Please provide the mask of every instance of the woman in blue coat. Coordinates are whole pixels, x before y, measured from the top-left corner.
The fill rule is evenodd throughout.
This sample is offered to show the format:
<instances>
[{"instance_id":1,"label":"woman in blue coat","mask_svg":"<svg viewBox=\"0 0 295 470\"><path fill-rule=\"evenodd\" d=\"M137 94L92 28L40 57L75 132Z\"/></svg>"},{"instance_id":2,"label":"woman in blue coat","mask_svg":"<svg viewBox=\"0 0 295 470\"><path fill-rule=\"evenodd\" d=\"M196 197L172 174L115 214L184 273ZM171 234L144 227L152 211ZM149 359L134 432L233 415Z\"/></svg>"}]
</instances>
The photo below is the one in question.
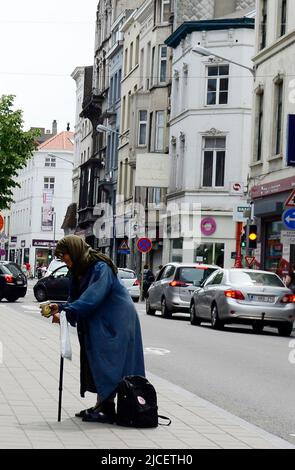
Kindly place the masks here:
<instances>
[{"instance_id":1,"label":"woman in blue coat","mask_svg":"<svg viewBox=\"0 0 295 470\"><path fill-rule=\"evenodd\" d=\"M80 345L80 393L83 398L86 391L97 393L97 404L92 408L79 412L75 416L82 417L84 421L107 422L115 422L115 405L114 400L117 386L124 376L137 375L145 376L143 350L140 323L132 300L126 289L120 282L117 276L117 269L109 257L93 249L79 237L74 235L69 235L60 240L56 247L55 255L66 263L72 274L72 280L68 302L64 304L51 304L51 311L53 315L53 322L59 322L59 311L64 310L69 323L77 328Z\"/></svg>"}]
</instances>

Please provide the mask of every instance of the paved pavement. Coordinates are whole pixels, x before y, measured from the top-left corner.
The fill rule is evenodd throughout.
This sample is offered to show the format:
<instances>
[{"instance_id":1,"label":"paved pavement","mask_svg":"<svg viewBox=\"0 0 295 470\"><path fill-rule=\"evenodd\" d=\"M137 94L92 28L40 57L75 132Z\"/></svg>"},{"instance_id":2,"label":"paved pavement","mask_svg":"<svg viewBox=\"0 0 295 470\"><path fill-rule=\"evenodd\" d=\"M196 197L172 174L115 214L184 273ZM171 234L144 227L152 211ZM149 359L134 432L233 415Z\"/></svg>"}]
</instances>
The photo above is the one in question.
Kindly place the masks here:
<instances>
[{"instance_id":1,"label":"paved pavement","mask_svg":"<svg viewBox=\"0 0 295 470\"><path fill-rule=\"evenodd\" d=\"M95 396L88 393L86 399L79 398L79 347L75 333L71 337L73 356L72 362L65 359L62 422L57 422L58 385L59 375L59 325L53 325L50 320L40 317L38 308L34 306L24 308L19 304L19 313L6 302L0 302L0 449L26 448L31 449L184 449L254 449L295 448L291 444L252 425L236 417L191 393L148 372L147 376L157 389L158 397L159 413L168 416L173 420L169 427L160 426L154 429L134 429L99 423L85 423L74 417L76 411L93 405Z\"/></svg>"}]
</instances>

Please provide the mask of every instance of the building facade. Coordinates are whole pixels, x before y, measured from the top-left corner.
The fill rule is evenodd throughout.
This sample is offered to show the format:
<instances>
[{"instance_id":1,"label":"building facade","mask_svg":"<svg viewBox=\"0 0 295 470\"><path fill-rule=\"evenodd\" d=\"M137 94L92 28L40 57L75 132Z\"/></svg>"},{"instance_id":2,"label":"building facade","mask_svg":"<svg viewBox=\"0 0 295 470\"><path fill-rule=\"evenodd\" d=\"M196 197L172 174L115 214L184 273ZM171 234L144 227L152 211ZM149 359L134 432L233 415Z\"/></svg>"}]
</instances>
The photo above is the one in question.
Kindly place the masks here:
<instances>
[{"instance_id":1,"label":"building facade","mask_svg":"<svg viewBox=\"0 0 295 470\"><path fill-rule=\"evenodd\" d=\"M254 19L243 17L214 20L192 21L183 24L167 39L166 44L173 48L173 58L170 133L170 176L167 202L190 212L186 225L195 227L188 239L185 228L180 227L179 234L170 229L170 233L165 241L165 256L163 261L205 262L230 267L234 264L232 257L236 247L236 223L234 219L234 207L246 203L248 167L251 153L251 120L253 77L249 71L231 63L233 61L251 67L251 60L254 50ZM213 56L205 57L192 51L196 45L211 50ZM226 59L215 58L214 53ZM195 238L194 243L190 237Z\"/></svg>"},{"instance_id":2,"label":"building facade","mask_svg":"<svg viewBox=\"0 0 295 470\"><path fill-rule=\"evenodd\" d=\"M283 222L285 210L292 209L292 201L290 207L285 205L295 187L294 136L295 96L294 91L295 83L293 78L295 74L295 65L292 59L295 52L295 21L292 8L294 2L282 0L259 0L257 4L256 31L256 52L254 60L256 71L253 112L253 141L250 180L253 222L257 223L259 240L255 255L264 269L281 272L288 270L288 263L295 263L295 238L292 234L292 220L287 225Z\"/></svg>"},{"instance_id":3,"label":"building facade","mask_svg":"<svg viewBox=\"0 0 295 470\"><path fill-rule=\"evenodd\" d=\"M64 131L56 135L39 146L37 150L27 164L18 174L18 182L21 188L16 188L14 195L15 202L11 205L10 211L6 215L6 233L8 237L7 254L6 258L21 265L29 262L33 274L38 266L49 264L56 241L63 237L64 233L61 227L65 212L72 199L72 179L74 136L72 132Z\"/></svg>"}]
</instances>

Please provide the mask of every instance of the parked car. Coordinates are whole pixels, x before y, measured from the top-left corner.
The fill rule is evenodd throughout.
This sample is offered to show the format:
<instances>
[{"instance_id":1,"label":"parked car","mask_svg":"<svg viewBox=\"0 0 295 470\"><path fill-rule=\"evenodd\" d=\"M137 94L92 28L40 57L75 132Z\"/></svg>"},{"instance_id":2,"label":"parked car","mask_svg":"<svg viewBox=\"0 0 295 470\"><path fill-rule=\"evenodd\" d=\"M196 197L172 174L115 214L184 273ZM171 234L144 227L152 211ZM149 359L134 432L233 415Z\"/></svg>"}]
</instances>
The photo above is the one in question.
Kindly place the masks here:
<instances>
[{"instance_id":1,"label":"parked car","mask_svg":"<svg viewBox=\"0 0 295 470\"><path fill-rule=\"evenodd\" d=\"M57 268L62 266L66 266L66 264L62 261L56 258L54 258L50 263L44 274L44 277L46 277L53 273Z\"/></svg>"},{"instance_id":2,"label":"parked car","mask_svg":"<svg viewBox=\"0 0 295 470\"><path fill-rule=\"evenodd\" d=\"M118 268L118 277L121 283L126 287L134 302L138 302L140 297L140 283L134 271L129 269Z\"/></svg>"},{"instance_id":3,"label":"parked car","mask_svg":"<svg viewBox=\"0 0 295 470\"><path fill-rule=\"evenodd\" d=\"M163 317L170 318L174 312L182 312L189 313L191 296L196 289L200 288L201 283L214 271L218 269L218 266L201 264L169 263L162 268L153 284L149 287L148 296L146 300L146 312L149 316L155 314L156 310L160 310Z\"/></svg>"},{"instance_id":4,"label":"parked car","mask_svg":"<svg viewBox=\"0 0 295 470\"><path fill-rule=\"evenodd\" d=\"M21 268L16 263L8 261L0 261L0 300L5 297L8 301L13 302L17 300L17 299L26 295L27 289L27 279L26 275L22 272Z\"/></svg>"},{"instance_id":5,"label":"parked car","mask_svg":"<svg viewBox=\"0 0 295 470\"><path fill-rule=\"evenodd\" d=\"M70 279L70 274L68 269L66 265L63 265L54 270L51 274L42 278L37 281L33 288L35 298L40 302L48 300L67 300L69 295Z\"/></svg>"},{"instance_id":6,"label":"parked car","mask_svg":"<svg viewBox=\"0 0 295 470\"><path fill-rule=\"evenodd\" d=\"M209 277L201 288L193 294L190 306L190 318L192 324L198 325L202 322L211 322L212 327L216 329L222 328L226 324L235 323L250 324L257 333L262 332L264 326L270 326L277 327L280 335L289 336L292 332L295 315L295 296L291 290L287 288L280 278L274 273L264 271L244 269L220 269Z\"/></svg>"}]
</instances>

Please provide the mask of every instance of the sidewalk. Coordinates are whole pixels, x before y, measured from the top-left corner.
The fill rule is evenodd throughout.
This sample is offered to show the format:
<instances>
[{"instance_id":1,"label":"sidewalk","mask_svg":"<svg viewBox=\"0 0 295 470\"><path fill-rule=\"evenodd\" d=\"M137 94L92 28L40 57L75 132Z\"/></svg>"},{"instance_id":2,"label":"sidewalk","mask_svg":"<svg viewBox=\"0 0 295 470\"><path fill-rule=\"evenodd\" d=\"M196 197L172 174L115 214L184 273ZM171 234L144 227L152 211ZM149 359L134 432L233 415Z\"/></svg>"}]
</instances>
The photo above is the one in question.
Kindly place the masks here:
<instances>
[{"instance_id":1,"label":"sidewalk","mask_svg":"<svg viewBox=\"0 0 295 470\"><path fill-rule=\"evenodd\" d=\"M59 325L52 325L48 319L39 317L39 312L32 307L32 313L15 312L8 304L0 302L0 448L67 449L206 449L252 449L295 448L291 444L252 425L230 414L193 394L154 375L148 373L148 377L157 390L158 396L159 413L168 416L173 420L169 427L160 426L155 429L134 429L104 424L83 422L74 416L75 412L93 405L94 397L91 393L84 399L79 398L79 348L76 335L72 335L73 360L64 362L64 381L62 423L57 422L58 387L59 375Z\"/></svg>"}]
</instances>

